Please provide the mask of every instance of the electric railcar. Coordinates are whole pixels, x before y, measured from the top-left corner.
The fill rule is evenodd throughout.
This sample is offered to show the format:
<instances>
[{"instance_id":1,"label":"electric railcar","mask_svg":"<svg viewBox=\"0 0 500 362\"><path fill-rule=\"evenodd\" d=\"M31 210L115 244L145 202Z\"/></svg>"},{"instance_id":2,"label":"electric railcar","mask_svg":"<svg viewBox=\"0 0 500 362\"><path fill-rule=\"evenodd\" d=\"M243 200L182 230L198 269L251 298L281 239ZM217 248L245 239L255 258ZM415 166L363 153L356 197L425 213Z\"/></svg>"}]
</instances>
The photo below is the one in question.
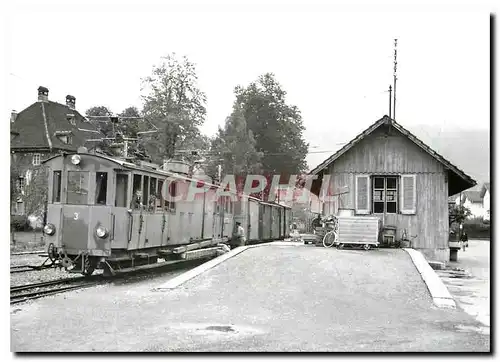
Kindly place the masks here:
<instances>
[{"instance_id":1,"label":"electric railcar","mask_svg":"<svg viewBox=\"0 0 500 362\"><path fill-rule=\"evenodd\" d=\"M161 197L161 191L167 179L176 181L168 183L170 195L185 194L191 182L199 185L198 181L183 175L161 169L157 166L144 162L137 164L94 153L89 153L82 147L75 153L58 155L44 161L48 168L48 199L46 223L44 230L48 255L55 265L62 266L68 271L91 275L95 269L104 269L104 274L113 274L115 270L156 263L158 258L175 259L179 257L171 252L178 246L191 246L194 250L196 245L214 245L230 238L238 220L245 227L249 244L283 239L290 235L291 209L286 206L240 195L236 202L227 196L216 197L219 186L204 184L208 191L196 194L193 201L185 200L169 201Z\"/></svg>"}]
</instances>

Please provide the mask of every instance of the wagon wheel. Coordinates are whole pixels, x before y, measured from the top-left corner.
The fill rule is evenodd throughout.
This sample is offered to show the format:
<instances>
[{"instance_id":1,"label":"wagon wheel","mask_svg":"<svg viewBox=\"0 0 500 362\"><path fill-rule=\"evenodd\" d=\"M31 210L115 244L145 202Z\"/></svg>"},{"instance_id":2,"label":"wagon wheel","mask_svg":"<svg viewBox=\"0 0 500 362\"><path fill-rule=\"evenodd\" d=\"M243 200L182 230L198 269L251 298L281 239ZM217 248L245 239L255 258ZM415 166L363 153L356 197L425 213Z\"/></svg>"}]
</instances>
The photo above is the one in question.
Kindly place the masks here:
<instances>
[{"instance_id":1,"label":"wagon wheel","mask_svg":"<svg viewBox=\"0 0 500 362\"><path fill-rule=\"evenodd\" d=\"M370 250L371 247L370 244L364 244L363 247L364 250Z\"/></svg>"}]
</instances>

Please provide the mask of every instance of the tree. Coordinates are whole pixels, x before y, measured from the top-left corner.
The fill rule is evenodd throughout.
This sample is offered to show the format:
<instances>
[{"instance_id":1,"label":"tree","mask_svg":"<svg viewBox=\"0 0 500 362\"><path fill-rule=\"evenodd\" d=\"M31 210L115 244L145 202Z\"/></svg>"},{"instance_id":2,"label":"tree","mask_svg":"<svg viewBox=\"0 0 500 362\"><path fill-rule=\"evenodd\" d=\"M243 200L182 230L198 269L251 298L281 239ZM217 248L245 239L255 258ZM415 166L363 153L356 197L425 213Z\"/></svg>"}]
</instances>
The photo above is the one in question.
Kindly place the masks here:
<instances>
[{"instance_id":1,"label":"tree","mask_svg":"<svg viewBox=\"0 0 500 362\"><path fill-rule=\"evenodd\" d=\"M95 106L88 109L85 113L87 117L97 128L102 134L103 132L104 137L113 137L112 130L113 132L113 126L111 123L109 118L103 118L108 117L114 114L107 107L103 106Z\"/></svg>"},{"instance_id":2,"label":"tree","mask_svg":"<svg viewBox=\"0 0 500 362\"><path fill-rule=\"evenodd\" d=\"M24 206L24 214L28 216L35 215L33 216L42 217L47 200L48 193L47 182L47 168L43 165L38 166L35 168L28 168L27 164L31 157L20 155L14 155L11 161L11 200L15 202L18 198L22 199ZM21 178L22 178L23 185L21 188Z\"/></svg>"},{"instance_id":3,"label":"tree","mask_svg":"<svg viewBox=\"0 0 500 362\"><path fill-rule=\"evenodd\" d=\"M120 121L118 126L118 130L126 137L136 138L138 137L137 132L141 131L145 131L144 126L145 121L141 118L141 114L137 108L132 106L127 108L118 114Z\"/></svg>"},{"instance_id":4,"label":"tree","mask_svg":"<svg viewBox=\"0 0 500 362\"><path fill-rule=\"evenodd\" d=\"M308 150L308 145L303 138L304 128L300 111L297 107L286 103L286 93L276 80L274 74L268 73L261 76L245 88L240 86L235 88L236 102L241 107L248 129L252 131L256 142L255 147L257 151L264 153L262 160L262 170L266 173L283 175L282 181L287 181L289 175L305 173L307 167L306 158Z\"/></svg>"},{"instance_id":5,"label":"tree","mask_svg":"<svg viewBox=\"0 0 500 362\"><path fill-rule=\"evenodd\" d=\"M454 223L459 224L463 224L466 219L472 215L471 210L463 205L462 201L459 206L455 204L449 205L449 226L451 227Z\"/></svg>"},{"instance_id":6,"label":"tree","mask_svg":"<svg viewBox=\"0 0 500 362\"><path fill-rule=\"evenodd\" d=\"M162 58L159 65L153 67L152 75L143 80L143 90L146 94L143 98L145 103L143 113L159 130L158 134L152 136L147 149L155 152L152 156L157 162L161 162L163 158L173 158L176 150L183 148L194 140L201 138L198 127L203 124L206 112L206 96L198 87L197 82L198 78L196 72L195 65L184 56L180 61L174 53Z\"/></svg>"},{"instance_id":7,"label":"tree","mask_svg":"<svg viewBox=\"0 0 500 362\"><path fill-rule=\"evenodd\" d=\"M248 174L252 174L260 172L262 167L261 161L263 154L257 151L255 146L256 142L252 131L248 129L241 107L235 102L231 115L226 120L224 128L219 127L218 132L211 143L211 158L209 162L209 173L211 177L215 178L217 174L217 166L220 164L225 175L230 174L235 176L239 182L238 188L242 188L242 182Z\"/></svg>"},{"instance_id":8,"label":"tree","mask_svg":"<svg viewBox=\"0 0 500 362\"><path fill-rule=\"evenodd\" d=\"M129 107L118 114L118 123L115 127L117 134L116 142L120 142L119 136L126 138L130 138L133 140L128 140L128 149L127 156L140 160L151 161L151 157L147 149L147 145L150 140L151 136L147 134L145 135L139 135L138 132L155 130L148 122L144 120L139 111L136 107Z\"/></svg>"}]
</instances>

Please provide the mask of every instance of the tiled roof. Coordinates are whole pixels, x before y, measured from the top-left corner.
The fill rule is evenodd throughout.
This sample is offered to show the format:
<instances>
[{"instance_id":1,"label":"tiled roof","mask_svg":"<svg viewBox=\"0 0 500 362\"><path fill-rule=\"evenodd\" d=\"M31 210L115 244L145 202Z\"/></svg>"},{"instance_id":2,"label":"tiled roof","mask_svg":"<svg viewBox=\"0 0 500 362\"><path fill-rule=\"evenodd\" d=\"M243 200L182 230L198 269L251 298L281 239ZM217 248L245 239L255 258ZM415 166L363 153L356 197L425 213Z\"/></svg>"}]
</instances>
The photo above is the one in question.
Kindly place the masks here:
<instances>
[{"instance_id":1,"label":"tiled roof","mask_svg":"<svg viewBox=\"0 0 500 362\"><path fill-rule=\"evenodd\" d=\"M16 131L19 135L11 139L11 149L50 148L64 150L75 150L79 147L84 145L87 139L99 138L103 135L77 111L57 102L47 101L49 102L37 102L31 105L19 113L16 118L14 123L11 123L11 134ZM72 138L72 144L66 144L59 139L56 135L65 134L71 132ZM68 114L74 115L75 126L68 119Z\"/></svg>"}]
</instances>

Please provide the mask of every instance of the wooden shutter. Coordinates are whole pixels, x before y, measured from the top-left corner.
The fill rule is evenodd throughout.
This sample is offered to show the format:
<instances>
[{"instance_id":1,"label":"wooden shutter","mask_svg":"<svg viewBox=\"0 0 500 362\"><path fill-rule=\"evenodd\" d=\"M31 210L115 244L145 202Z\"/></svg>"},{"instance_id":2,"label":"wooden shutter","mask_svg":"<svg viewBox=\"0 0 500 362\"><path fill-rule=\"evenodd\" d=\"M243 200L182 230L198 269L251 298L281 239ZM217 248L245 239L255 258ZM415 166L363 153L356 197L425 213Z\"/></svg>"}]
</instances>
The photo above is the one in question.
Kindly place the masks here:
<instances>
[{"instance_id":1,"label":"wooden shutter","mask_svg":"<svg viewBox=\"0 0 500 362\"><path fill-rule=\"evenodd\" d=\"M406 215L416 214L416 175L401 175L400 196L400 209L402 214L408 214Z\"/></svg>"},{"instance_id":2,"label":"wooden shutter","mask_svg":"<svg viewBox=\"0 0 500 362\"><path fill-rule=\"evenodd\" d=\"M370 214L370 179L369 175L356 175L356 183L355 204L356 214Z\"/></svg>"}]
</instances>

